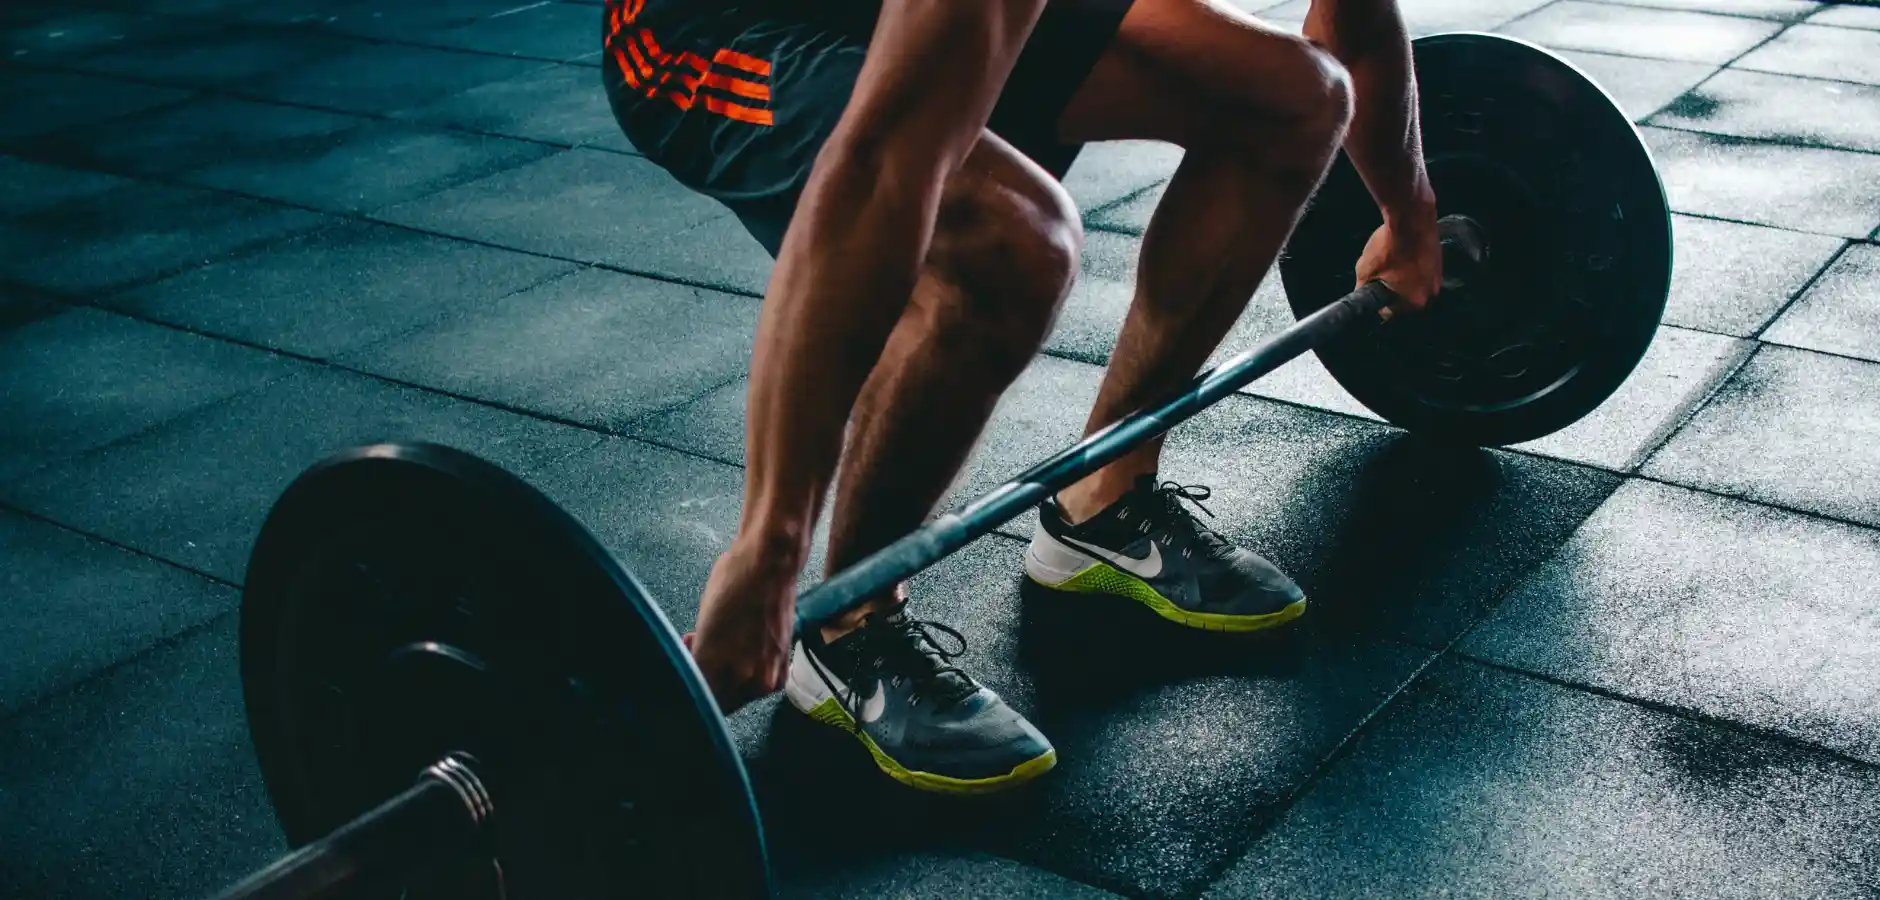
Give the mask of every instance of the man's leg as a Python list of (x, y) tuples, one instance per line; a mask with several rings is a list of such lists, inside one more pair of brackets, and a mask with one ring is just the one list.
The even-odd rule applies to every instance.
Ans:
[[(1147, 137), (1176, 143), (1187, 151), (1143, 238), (1136, 293), (1086, 428), (1093, 433), (1125, 415), (1173, 396), (1196, 374), (1235, 322), (1282, 248), (1341, 140), (1349, 117), (1349, 91), (1343, 70), (1328, 54), (1298, 37), (1267, 27), (1234, 9), (1200, 0), (1137, 0), (1114, 42), (1066, 110), (1060, 126), (1070, 141)], [(1288, 621), (1304, 610), (1303, 593), (1271, 565), (1207, 529), (1182, 506), (1183, 491), (1156, 488), (1161, 440), (1143, 446), (1065, 491), (1048, 508), (1027, 565), (1033, 578), (1057, 588), (1128, 595), (1182, 624), (1217, 630), (1254, 630)]]
[[(829, 571), (837, 571), (921, 525), (957, 475), (1003, 392), (1035, 356), (1073, 280), (1082, 234), (1070, 200), (1050, 176), (994, 135), (987, 134), (947, 184), (922, 277), (859, 395), (838, 476), (828, 559)], [(858, 733), (883, 772), (926, 790), (972, 793), (1006, 788), (1031, 779), (1053, 767), (1056, 753), (1038, 731), (953, 663), (945, 626), (909, 617), (890, 592), (822, 629), (821, 639), (795, 649), (784, 691), (792, 704), (813, 717)]]
[[(964, 465), (1001, 395), (1036, 356), (1074, 279), (1081, 247), (1081, 227), (1073, 203), (1050, 175), (995, 135), (987, 134), (949, 185), (923, 277), (862, 392), (852, 418), (833, 507), (827, 570), (832, 575), (922, 525)], [(891, 596), (886, 596), (823, 629), (829, 639), (853, 628)]]

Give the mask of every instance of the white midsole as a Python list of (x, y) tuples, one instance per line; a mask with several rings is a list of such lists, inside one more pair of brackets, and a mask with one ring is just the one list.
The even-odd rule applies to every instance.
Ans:
[(1063, 584), (1102, 561), (1058, 540), (1041, 526), (1035, 532), (1027, 552), (1025, 566), (1028, 576), (1039, 583), (1053, 587)]

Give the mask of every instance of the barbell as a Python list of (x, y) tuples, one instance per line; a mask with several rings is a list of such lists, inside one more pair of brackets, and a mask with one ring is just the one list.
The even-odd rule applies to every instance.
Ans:
[[(364, 896), (761, 898), (771, 889), (764, 836), (746, 773), (710, 692), (670, 623), (639, 582), (579, 522), (521, 479), (473, 456), (438, 445), (389, 443), (344, 450), (301, 473), (272, 507), (253, 549), (241, 603), (240, 664), (247, 718), (264, 782), (293, 852), (220, 894), (224, 898)], [(1352, 263), (1380, 217), (1348, 159), (1337, 159), (1290, 241), (1279, 268), (1298, 321), (1278, 335), (1198, 376), (1178, 398), (1117, 421), (803, 593), (796, 604), (799, 634), (922, 570), (1310, 348), (1352, 395), (1388, 421), (1438, 439), (1493, 446), (1541, 437), (1581, 419), (1623, 383), (1650, 344), (1670, 289), (1670, 217), (1654, 165), (1631, 123), (1593, 81), (1542, 48), (1500, 36), (1447, 33), (1414, 41), (1426, 161), (1442, 213), (1446, 284), (1426, 311), (1383, 321), (1393, 294), (1375, 282), (1350, 293)]]

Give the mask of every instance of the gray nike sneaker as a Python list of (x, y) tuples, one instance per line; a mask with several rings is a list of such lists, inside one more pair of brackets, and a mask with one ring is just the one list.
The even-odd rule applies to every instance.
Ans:
[(1083, 523), (1070, 525), (1054, 498), (1041, 505), (1037, 529), (1025, 560), (1028, 578), (1060, 591), (1117, 595), (1139, 601), (1164, 618), (1186, 626), (1215, 631), (1247, 632), (1279, 625), (1301, 616), (1307, 604), (1302, 590), (1267, 560), (1234, 544), (1202, 523), (1184, 504), (1199, 507), (1212, 493), (1204, 486), (1185, 486), (1144, 476), (1126, 496)]
[[(977, 683), (950, 662), (965, 650), (964, 639), (952, 628), (907, 617), (904, 606), (872, 615), (860, 629), (814, 649), (797, 642), (784, 688), (788, 702), (814, 719), (856, 735), (884, 773), (915, 789), (952, 794), (988, 793), (1018, 786), (1054, 768), (1056, 751), (1040, 732), (993, 692)], [(957, 650), (941, 649), (936, 635), (944, 633), (960, 645)]]

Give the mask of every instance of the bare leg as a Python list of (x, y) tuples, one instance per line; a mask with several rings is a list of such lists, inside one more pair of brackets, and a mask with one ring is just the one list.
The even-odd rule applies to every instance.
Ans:
[[(862, 392), (850, 426), (833, 512), (827, 570), (836, 572), (918, 527), (936, 506), (967, 459), (1002, 393), (1034, 358), (1073, 279), (1081, 237), (1074, 208), (1050, 176), (999, 139), (988, 134), (949, 187), (949, 203), (943, 204), (926, 272)], [(852, 629), (888, 595), (823, 628), (826, 640)]]
[[(1236, 12), (1192, 0), (1139, 0), (1125, 21), (1113, 49), (1102, 59), (1066, 113), (1062, 128), (1073, 141), (1146, 136), (1181, 144), (1187, 151), (1144, 235), (1135, 297), (1086, 428), (1093, 432), (1138, 409), (1171, 397), (1197, 373), (1242, 312), (1288, 238), (1302, 207), (1316, 188), (1342, 135), (1350, 110), (1342, 70), (1321, 50)], [(1130, 490), (1138, 476), (1158, 471), (1161, 440), (1141, 447), (1059, 495), (1073, 522), (1092, 516)]]

